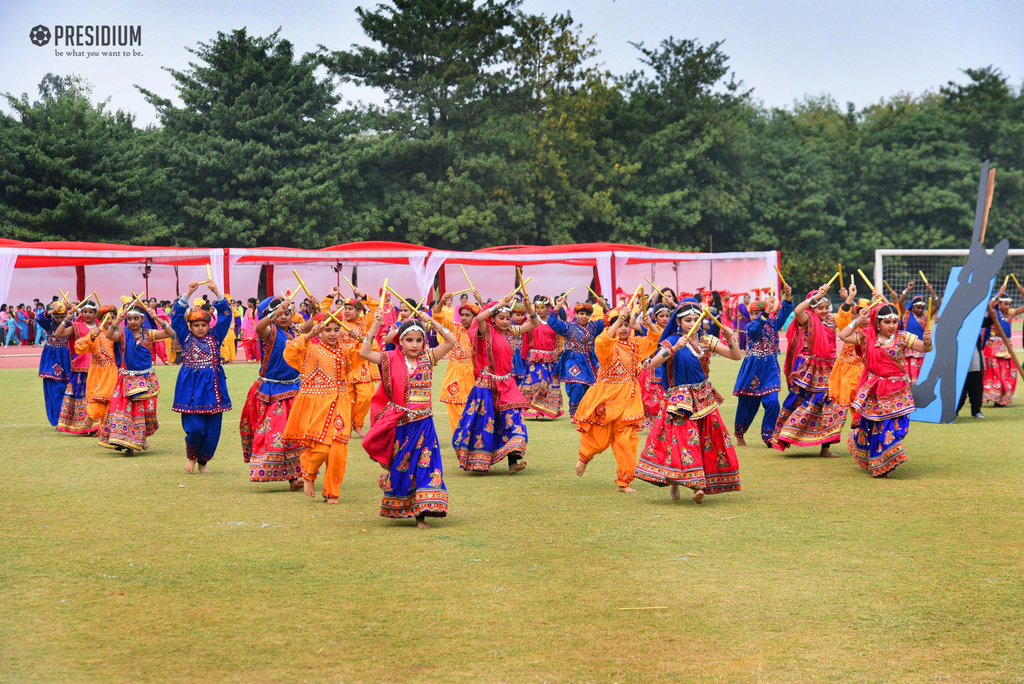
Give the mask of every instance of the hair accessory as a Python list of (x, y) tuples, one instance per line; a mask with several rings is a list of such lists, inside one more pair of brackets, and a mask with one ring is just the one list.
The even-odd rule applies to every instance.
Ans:
[(417, 323), (413, 323), (413, 325), (408, 326), (401, 334), (400, 339), (404, 339), (409, 333), (417, 331), (422, 332), (425, 336), (425, 332), (424, 328)]

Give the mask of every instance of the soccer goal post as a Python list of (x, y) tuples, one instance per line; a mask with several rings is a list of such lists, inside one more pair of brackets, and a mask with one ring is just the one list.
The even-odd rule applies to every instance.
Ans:
[[(875, 253), (875, 265), (873, 278), (877, 286), (883, 287), (886, 296), (891, 297), (890, 288), (899, 296), (911, 281), (915, 284), (906, 301), (916, 295), (928, 295), (928, 291), (921, 277), (922, 272), (939, 297), (943, 297), (945, 287), (951, 268), (965, 265), (969, 254), (969, 249), (877, 249)], [(1024, 281), (1024, 249), (1011, 249), (998, 275), (995, 286), (996, 291), (1012, 272), (1018, 279)], [(1013, 299), (1013, 307), (1020, 307), (1024, 302), (1011, 277), (1006, 291)]]

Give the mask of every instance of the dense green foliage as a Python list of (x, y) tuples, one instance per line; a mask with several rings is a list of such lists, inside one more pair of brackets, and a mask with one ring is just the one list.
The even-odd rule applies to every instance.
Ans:
[[(90, 102), (87, 87), (73, 78), (46, 77), (36, 103), (6, 95), (14, 115), (0, 115), (0, 151), (4, 188), (0, 201), (0, 236), (21, 239), (85, 239), (156, 244), (323, 247), (337, 242), (388, 239), (462, 250), (507, 243), (550, 244), (613, 241), (701, 251), (782, 250), (784, 273), (794, 286), (808, 287), (834, 271), (834, 262), (867, 269), (878, 247), (963, 247), (970, 233), (980, 162), (990, 158), (998, 174), (988, 237), (1024, 245), (1024, 93), (996, 68), (965, 69), (965, 80), (916, 96), (900, 95), (859, 110), (821, 96), (781, 109), (762, 108), (729, 68), (723, 44), (668, 38), (655, 47), (635, 45), (642, 70), (616, 76), (597, 67), (597, 39), (583, 35), (569, 15), (535, 16), (520, 12), (520, 0), (396, 0), (356, 12), (368, 44), (299, 55), (277, 34), (254, 38), (241, 29), (198, 44), (188, 70), (174, 72), (178, 100), (142, 89), (159, 114), (161, 126), (138, 130), (130, 116)], [(340, 106), (346, 83), (379, 88), (388, 98), (382, 106)]]

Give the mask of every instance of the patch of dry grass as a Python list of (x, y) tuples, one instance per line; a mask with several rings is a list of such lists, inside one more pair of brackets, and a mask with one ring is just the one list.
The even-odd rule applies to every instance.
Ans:
[[(379, 518), (378, 470), (353, 438), (341, 505), (328, 507), (278, 484), (250, 484), (235, 427), (254, 368), (238, 364), (227, 369), (234, 402), (211, 476), (186, 475), (181, 425), (170, 409), (175, 369), (161, 368), (160, 428), (148, 453), (129, 459), (96, 446), (94, 440), (58, 435), (44, 422), (39, 381), (31, 370), (1, 372), (0, 456), (5, 464), (0, 581), (0, 681), (85, 682), (651, 682), (817, 682), (1024, 681), (1021, 614), (1024, 505), (1020, 404), (946, 427), (913, 423), (908, 441), (909, 461), (886, 480), (873, 480), (848, 457), (827, 460), (752, 446), (739, 450), (744, 491), (708, 498), (703, 506), (669, 500), (667, 491), (638, 482), (636, 496), (615, 492), (612, 453), (597, 457), (582, 480), (573, 474), (578, 439), (567, 420), (530, 426), (529, 468), (511, 479), (503, 464), (490, 476), (464, 474), (456, 466), (443, 407), (437, 406), (451, 505), (450, 516), (428, 531)], [(738, 364), (718, 361), (712, 378), (726, 395)], [(722, 413), (731, 424), (735, 404), (730, 396)]]

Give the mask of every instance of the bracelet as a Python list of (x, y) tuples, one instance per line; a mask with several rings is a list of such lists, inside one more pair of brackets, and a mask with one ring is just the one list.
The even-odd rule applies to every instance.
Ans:
[(446, 326), (442, 325), (441, 326), (440, 328), (442, 335), (451, 334), (451, 332)]

